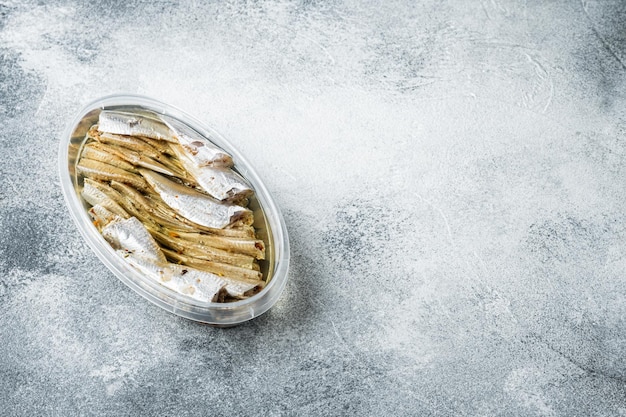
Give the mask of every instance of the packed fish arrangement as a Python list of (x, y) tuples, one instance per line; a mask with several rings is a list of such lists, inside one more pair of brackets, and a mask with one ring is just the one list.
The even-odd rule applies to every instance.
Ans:
[(81, 196), (90, 205), (89, 212), (95, 226), (119, 255), (135, 268), (166, 287), (199, 301), (226, 302), (251, 297), (266, 285), (258, 262), (265, 259), (265, 243), (257, 237), (253, 226), (254, 214), (247, 206), (254, 192), (246, 180), (234, 170), (232, 157), (186, 124), (167, 116), (145, 111), (133, 112), (102, 110), (97, 123), (89, 129), (76, 168), (84, 180)]

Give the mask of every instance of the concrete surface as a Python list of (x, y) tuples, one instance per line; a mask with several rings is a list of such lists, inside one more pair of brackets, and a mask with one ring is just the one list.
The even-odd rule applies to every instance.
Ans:
[[(15, 1), (0, 0), (0, 328), (0, 411), (7, 416), (142, 415), (575, 416), (626, 416), (626, 4), (622, 1), (407, 1), (353, 2)], [(149, 304), (118, 281), (83, 243), (65, 208), (57, 176), (57, 151), (60, 135), (71, 117), (90, 100), (118, 91), (146, 94), (180, 107), (224, 132), (252, 162), (284, 211), (292, 242), (291, 280), (278, 304), (264, 316), (233, 329), (216, 329), (186, 321)]]

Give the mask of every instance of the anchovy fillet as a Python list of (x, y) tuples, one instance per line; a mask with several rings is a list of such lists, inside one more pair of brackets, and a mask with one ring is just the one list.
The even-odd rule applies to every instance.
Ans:
[(162, 163), (142, 154), (143, 153), (115, 145), (96, 142), (92, 142), (84, 148), (88, 153), (83, 152), (83, 156), (92, 159), (96, 159), (109, 164), (115, 165), (107, 161), (111, 160), (124, 165), (116, 165), (117, 166), (131, 172), (136, 172), (135, 166), (147, 168), (166, 175), (174, 176), (184, 178), (185, 176), (181, 170), (169, 168)]
[(176, 139), (170, 129), (158, 120), (145, 116), (125, 112), (104, 110), (100, 114), (98, 124), (98, 130), (102, 132), (106, 132), (115, 134), (133, 136), (143, 136), (154, 139), (164, 140), (176, 143)]
[(260, 260), (265, 259), (265, 245), (262, 240), (256, 239), (236, 238), (207, 233), (187, 232), (182, 231), (178, 232), (168, 232), (186, 241), (238, 253), (246, 254)]
[(89, 178), (102, 181), (110, 181), (114, 180), (131, 185), (138, 189), (143, 190), (147, 189), (148, 185), (142, 177), (114, 166), (98, 161), (85, 158), (81, 158), (76, 167), (78, 172)]
[(127, 253), (134, 254), (138, 256), (160, 262), (166, 262), (165, 256), (156, 242), (142, 223), (136, 217), (131, 217), (127, 219), (110, 223), (102, 229), (102, 236), (109, 242), (113, 248), (121, 250)]
[(198, 269), (206, 271), (222, 276), (240, 280), (262, 280), (262, 275), (260, 272), (253, 269), (244, 268), (233, 265), (196, 258), (195, 257), (179, 253), (170, 249), (162, 248), (163, 253), (173, 262), (188, 265)]
[(222, 228), (242, 219), (244, 223), (251, 224), (253, 218), (250, 210), (240, 206), (224, 204), (208, 196), (169, 180), (161, 175), (145, 169), (139, 169), (140, 173), (148, 183), (159, 195), (166, 204), (181, 215), (194, 222), (207, 227), (214, 228)]
[(225, 284), (224, 288), (229, 295), (236, 298), (244, 298), (263, 288), (265, 284), (264, 281), (256, 280), (238, 280), (225, 276), (221, 276), (182, 265), (175, 264), (171, 264), (170, 269), (175, 272), (187, 270), (188, 272), (183, 276), (186, 276), (191, 273), (194, 278), (202, 278), (211, 276), (218, 278), (224, 282)]
[(132, 266), (158, 282), (162, 285), (187, 296), (200, 301), (207, 302), (222, 301), (227, 290), (228, 283), (219, 276), (181, 265), (177, 265), (165, 262), (157, 262), (151, 259), (119, 251), (120, 255)]
[(85, 177), (83, 189), (81, 193), (82, 197), (90, 204), (93, 206), (99, 206), (109, 211), (114, 214), (125, 218), (129, 217), (128, 213), (112, 198), (100, 189), (97, 182)]
[(174, 132), (178, 142), (184, 150), (190, 161), (199, 167), (205, 166), (222, 167), (231, 167), (233, 163), (232, 157), (222, 149), (218, 147), (196, 131), (185, 124), (173, 118), (164, 115), (160, 117), (170, 129)]
[(191, 160), (181, 146), (173, 145), (171, 147), (183, 166), (203, 190), (218, 200), (234, 202), (243, 200), (249, 197), (253, 194), (253, 190), (245, 179), (230, 168), (224, 167), (199, 166)]
[(255, 258), (251, 256), (243, 254), (230, 252), (193, 242), (189, 241), (185, 241), (177, 237), (175, 233), (170, 234), (164, 233), (154, 228), (148, 227), (148, 229), (157, 242), (178, 252), (184, 254), (200, 259), (229, 264), (244, 268), (253, 269), (258, 266), (255, 262)]
[(121, 220), (122, 218), (108, 210), (104, 207), (98, 204), (95, 204), (90, 208), (88, 212), (92, 220), (94, 225), (101, 231), (103, 227), (112, 222), (115, 221)]
[(94, 160), (109, 164), (130, 172), (135, 173), (137, 172), (134, 166), (119, 155), (112, 153), (107, 149), (102, 149), (98, 142), (91, 142), (83, 148), (81, 156), (83, 158)]

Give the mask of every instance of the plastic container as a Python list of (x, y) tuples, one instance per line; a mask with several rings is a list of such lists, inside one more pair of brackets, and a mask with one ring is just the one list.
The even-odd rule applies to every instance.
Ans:
[[(223, 327), (232, 326), (257, 317), (271, 308), (277, 301), (287, 282), (290, 255), (288, 235), (284, 221), (277, 206), (261, 180), (245, 158), (219, 133), (177, 108), (144, 96), (126, 94), (106, 96), (90, 103), (82, 109), (66, 128), (60, 141), (59, 158), (60, 181), (66, 203), (80, 233), (91, 248), (112, 273), (129, 287), (158, 306), (177, 315), (200, 322)], [(267, 284), (263, 290), (249, 298), (229, 303), (199, 302), (167, 288), (139, 272), (122, 259), (101, 235), (93, 224), (87, 212), (88, 206), (80, 196), (83, 180), (76, 175), (75, 165), (87, 131), (96, 122), (102, 109), (135, 110), (148, 110), (173, 117), (185, 123), (208, 138), (231, 155), (234, 161), (234, 167), (255, 189), (255, 197), (251, 199), (249, 207), (254, 211), (257, 236), (266, 242), (266, 260), (261, 262), (261, 268)]]

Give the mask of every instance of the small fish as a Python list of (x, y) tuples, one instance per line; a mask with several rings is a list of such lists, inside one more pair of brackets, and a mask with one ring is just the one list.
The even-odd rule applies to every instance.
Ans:
[(253, 216), (252, 211), (244, 207), (225, 204), (199, 192), (174, 182), (155, 172), (144, 169), (139, 169), (140, 173), (148, 183), (159, 195), (164, 202), (175, 211), (191, 221), (210, 228), (222, 228), (241, 220), (244, 224), (252, 224), (253, 220)]
[(226, 276), (219, 276), (215, 274), (186, 266), (171, 263), (169, 268), (174, 276), (180, 276), (191, 279), (196, 282), (199, 280), (202, 282), (218, 279), (225, 284), (224, 289), (231, 297), (240, 298), (246, 298), (264, 288), (265, 283), (263, 281), (253, 280), (238, 280), (230, 278)]
[(102, 110), (99, 116), (98, 127), (99, 132), (106, 132), (120, 135), (135, 136), (142, 136), (176, 143), (177, 141), (172, 131), (165, 125), (155, 118), (150, 117), (146, 115), (141, 115), (134, 113), (129, 113), (118, 111)]
[(248, 255), (260, 260), (265, 259), (265, 245), (262, 240), (251, 238), (236, 238), (224, 236), (219, 236), (214, 234), (187, 232), (182, 231), (178, 232), (172, 232), (171, 233), (184, 240), (198, 244), (212, 247), (232, 252), (244, 254)]
[(139, 152), (148, 157), (159, 160), (163, 156), (159, 151), (143, 140), (136, 137), (120, 135), (106, 132), (98, 132), (98, 125), (94, 125), (88, 132), (88, 137), (100, 143), (113, 145)]
[[(190, 231), (206, 229), (211, 231), (220, 229), (210, 229), (196, 224), (179, 215), (174, 211), (163, 203), (158, 194), (152, 195), (148, 198), (130, 186), (115, 181), (111, 181), (111, 186), (123, 197), (119, 204), (145, 224), (153, 226), (158, 229), (161, 227), (166, 227), (175, 230), (186, 230)], [(167, 208), (167, 213), (160, 209), (161, 205)]]
[(109, 195), (101, 190), (97, 182), (89, 179), (90, 178), (85, 178), (83, 187), (81, 194), (84, 200), (93, 206), (99, 206), (116, 215), (125, 219), (129, 217), (128, 213)]
[(158, 243), (175, 250), (182, 254), (188, 255), (200, 259), (229, 264), (244, 268), (253, 269), (257, 269), (258, 267), (253, 256), (238, 253), (234, 253), (195, 242), (184, 240), (178, 237), (179, 233), (164, 233), (158, 230), (148, 227), (149, 231)]
[(136, 217), (131, 217), (127, 219), (110, 223), (102, 229), (102, 235), (111, 245), (115, 249), (119, 249), (126, 253), (135, 255), (158, 262), (165, 262), (166, 258), (158, 245), (146, 228)]
[(205, 227), (189, 220), (179, 214), (164, 203), (158, 194), (154, 193), (145, 196), (130, 186), (115, 181), (111, 181), (111, 186), (118, 194), (120, 198), (115, 199), (123, 208), (145, 224), (158, 230), (165, 229), (177, 232), (182, 231), (193, 232), (201, 231), (219, 236), (230, 237), (228, 238), (254, 239), (254, 228), (251, 226), (239, 226), (236, 228), (227, 228), (221, 229)]
[(101, 181), (111, 181), (113, 180), (129, 184), (140, 190), (146, 190), (148, 187), (145, 181), (142, 177), (114, 166), (98, 161), (86, 158), (82, 158), (76, 166), (78, 172), (84, 175), (85, 177)]
[(111, 153), (108, 149), (103, 149), (101, 144), (98, 142), (91, 142), (82, 149), (81, 157), (106, 163), (130, 172), (136, 173), (136, 170), (134, 166), (119, 155)]
[(249, 280), (262, 282), (262, 273), (254, 269), (243, 268), (233, 265), (196, 258), (188, 255), (181, 254), (176, 251), (164, 248), (162, 250), (166, 257), (173, 262), (185, 264), (200, 270), (206, 271), (225, 277), (237, 280)]
[(161, 118), (165, 123), (175, 134), (176, 138), (191, 162), (197, 166), (230, 167), (234, 164), (231, 156), (199, 133), (185, 124), (169, 116), (162, 115)]
[(221, 167), (199, 166), (191, 160), (181, 146), (173, 145), (171, 147), (184, 168), (195, 180), (202, 190), (219, 200), (232, 202), (241, 201), (249, 197), (253, 194), (252, 188), (244, 178), (231, 169), (226, 167)]
[(104, 207), (98, 204), (96, 204), (87, 211), (92, 219), (94, 225), (100, 230), (108, 224), (114, 221), (122, 220), (122, 218), (108, 210)]
[(141, 139), (158, 151), (162, 154), (172, 156), (174, 156), (174, 154), (170, 147), (170, 142), (145, 137), (141, 137)]
[[(97, 155), (102, 155), (103, 159), (98, 159), (103, 162), (110, 163), (104, 157), (104, 155), (108, 155), (114, 161), (122, 160), (126, 165), (130, 165), (130, 169), (123, 167), (125, 166), (115, 165), (128, 171), (135, 172), (135, 166), (144, 167), (169, 176), (186, 177), (182, 172), (170, 169), (162, 163), (142, 154), (142, 153), (118, 146), (116, 145), (93, 142), (85, 149), (90, 148), (99, 151)], [(88, 155), (83, 152), (84, 156), (91, 159), (96, 159)]]
[[(175, 176), (179, 177), (187, 182), (195, 184), (189, 177), (180, 163), (169, 156), (162, 150), (166, 148), (173, 153), (167, 142), (155, 140), (153, 142), (161, 145), (156, 148), (142, 138), (114, 134), (105, 132), (101, 133), (96, 130), (96, 126), (89, 130), (88, 136), (96, 141), (101, 145), (108, 146), (114, 146), (117, 152), (116, 155), (120, 156), (120, 152), (129, 154), (126, 159), (132, 163), (134, 162), (127, 159), (131, 158), (137, 160), (143, 159), (144, 162), (155, 161), (161, 164)], [(138, 153), (141, 157), (135, 157)], [(134, 165), (142, 165), (138, 163)]]
[(172, 264), (167, 262), (160, 262), (133, 254), (129, 255), (121, 251), (117, 252), (132, 266), (158, 282), (162, 285), (184, 295), (197, 300), (205, 302), (209, 302), (222, 301), (226, 293), (227, 282), (219, 276), (206, 272), (200, 271), (190, 267)]
[(209, 232), (223, 236), (239, 238), (255, 238), (255, 231), (253, 225), (237, 225), (236, 227), (230, 226), (226, 228), (222, 229), (213, 230), (209, 230)]

